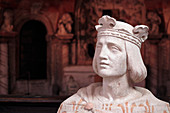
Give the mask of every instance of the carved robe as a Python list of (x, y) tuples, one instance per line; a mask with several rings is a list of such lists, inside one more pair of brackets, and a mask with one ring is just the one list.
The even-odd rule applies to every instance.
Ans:
[(60, 106), (57, 113), (170, 113), (170, 109), (169, 104), (158, 99), (148, 90), (144, 88), (138, 87), (133, 87), (143, 95), (140, 98), (134, 99), (120, 103), (111, 102), (111, 103), (108, 102), (103, 100), (101, 94), (100, 96), (101, 83), (95, 83), (88, 86), (89, 87), (82, 88), (75, 94), (63, 102)]

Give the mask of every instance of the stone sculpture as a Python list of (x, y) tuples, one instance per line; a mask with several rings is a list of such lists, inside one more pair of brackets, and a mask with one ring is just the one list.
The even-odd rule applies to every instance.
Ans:
[(57, 34), (62, 35), (70, 34), (72, 31), (72, 27), (73, 21), (71, 15), (68, 13), (64, 13), (66, 14), (63, 14), (61, 19), (59, 20), (58, 25), (58, 29)]
[(76, 81), (73, 76), (70, 76), (68, 81), (67, 82), (66, 88), (67, 90), (66, 91), (68, 95), (71, 95), (75, 93), (79, 88), (79, 86), (77, 82)]
[(153, 96), (153, 94), (148, 90), (144, 88), (139, 87), (135, 87), (133, 84), (144, 80), (147, 75), (147, 72), (142, 59), (140, 52), (140, 48), (142, 43), (147, 39), (148, 33), (148, 27), (144, 25), (138, 25), (134, 27), (126, 23), (118, 21), (113, 18), (109, 16), (104, 16), (98, 20), (99, 24), (95, 26), (98, 32), (97, 37), (97, 41), (95, 55), (93, 61), (93, 68), (96, 74), (97, 74), (103, 78), (103, 83), (94, 83), (85, 88), (81, 88), (78, 92), (63, 102), (59, 108), (58, 113), (170, 113), (170, 109), (169, 104), (160, 100)]
[(157, 13), (153, 11), (151, 11), (147, 13), (148, 21), (150, 25), (151, 30), (150, 31), (151, 34), (159, 34), (159, 26), (161, 23), (161, 19)]
[(13, 28), (12, 21), (13, 21), (13, 17), (11, 16), (13, 16), (12, 11), (8, 10), (4, 12), (4, 21), (1, 27), (1, 31), (10, 32), (12, 32)]

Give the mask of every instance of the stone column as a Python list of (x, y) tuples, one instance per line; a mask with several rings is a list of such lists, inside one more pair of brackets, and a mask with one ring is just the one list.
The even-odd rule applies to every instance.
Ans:
[(7, 43), (0, 43), (0, 93), (1, 95), (8, 94), (8, 47)]
[(69, 54), (70, 53), (69, 50), (71, 50), (70, 46), (66, 45), (69, 43), (71, 44), (71, 40), (73, 39), (73, 34), (62, 35), (54, 34), (56, 35), (52, 38), (51, 43), (51, 67), (52, 65), (51, 69), (52, 79), (53, 89), (53, 93), (54, 95), (58, 95), (59, 91), (61, 91), (63, 86), (62, 87), (63, 71), (63, 67), (66, 65), (68, 65), (69, 61), (71, 58), (68, 57), (70, 57)]
[[(159, 78), (158, 87), (159, 85), (158, 89), (159, 87), (158, 92), (159, 92), (158, 94), (163, 97), (168, 96), (169, 93), (170, 95), (170, 91), (169, 91), (170, 88), (168, 83), (170, 83), (170, 82), (167, 81), (170, 81), (170, 77), (169, 76), (170, 72), (169, 68), (170, 70), (170, 60), (169, 62), (170, 56), (170, 40), (167, 38), (163, 38), (165, 39), (162, 39), (159, 45), (159, 76), (158, 80)], [(169, 89), (168, 88), (169, 86)]]

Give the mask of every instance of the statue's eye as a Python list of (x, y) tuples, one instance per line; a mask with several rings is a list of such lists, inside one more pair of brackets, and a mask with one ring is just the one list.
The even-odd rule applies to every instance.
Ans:
[(114, 46), (112, 46), (109, 48), (113, 51), (119, 51), (118, 47)]
[(115, 45), (116, 44), (109, 43), (108, 46), (109, 49), (111, 49), (109, 50), (113, 52), (120, 51), (120, 48)]

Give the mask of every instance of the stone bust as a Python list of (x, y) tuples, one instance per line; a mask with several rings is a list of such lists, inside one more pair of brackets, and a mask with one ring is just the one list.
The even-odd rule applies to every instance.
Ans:
[(144, 25), (138, 25), (134, 27), (124, 22), (118, 21), (111, 17), (106, 15), (99, 19), (99, 25), (94, 26), (98, 32), (97, 37), (96, 49), (93, 61), (93, 68), (96, 74), (97, 74), (103, 78), (103, 83), (94, 83), (84, 88), (81, 88), (77, 93), (70, 97), (61, 104), (58, 113), (118, 113), (170, 113), (169, 104), (158, 99), (148, 90), (144, 88), (134, 86), (134, 83), (140, 82), (140, 81), (144, 80), (147, 75), (147, 72), (140, 53), (140, 48), (142, 43), (147, 39), (148, 33), (148, 27)]

